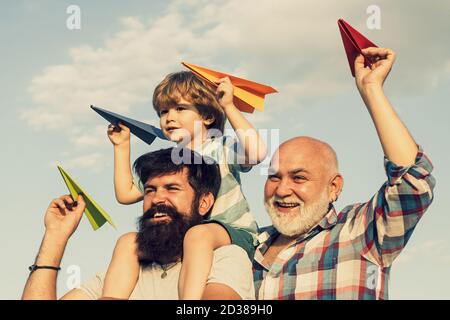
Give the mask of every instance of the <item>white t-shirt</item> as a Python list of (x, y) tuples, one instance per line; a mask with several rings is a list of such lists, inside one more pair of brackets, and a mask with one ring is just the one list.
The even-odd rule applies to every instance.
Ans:
[[(206, 283), (219, 283), (224, 284), (230, 287), (245, 300), (254, 300), (255, 298), (252, 269), (252, 264), (245, 251), (237, 245), (228, 245), (219, 248), (214, 251), (214, 258), (211, 272)], [(130, 300), (178, 300), (178, 280), (181, 267), (181, 263), (178, 263), (166, 270), (166, 276), (162, 277), (164, 271), (157, 263), (146, 269), (140, 269), (138, 281), (130, 297)], [(101, 297), (106, 272), (100, 272), (92, 279), (78, 287), (87, 294), (89, 298), (95, 300)]]

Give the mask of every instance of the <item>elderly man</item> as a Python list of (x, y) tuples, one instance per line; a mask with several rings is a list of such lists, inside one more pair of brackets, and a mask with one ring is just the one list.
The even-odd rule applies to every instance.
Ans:
[(383, 93), (382, 86), (394, 62), (394, 54), (390, 49), (370, 48), (363, 51), (364, 55), (377, 60), (370, 68), (364, 67), (364, 58), (360, 55), (355, 63), (357, 86), (372, 118), (384, 151), (387, 180), (368, 202), (348, 205), (338, 214), (332, 204), (337, 199), (343, 187), (343, 179), (339, 172), (335, 151), (327, 143), (308, 137), (296, 137), (282, 144), (272, 159), (270, 172), (265, 185), (265, 204), (273, 223), (260, 234), (260, 244), (256, 252), (254, 263), (254, 276), (257, 299), (387, 299), (389, 275), (392, 263), (407, 243), (416, 225), (432, 201), (435, 181), (431, 175), (432, 165), (406, 129)]
[[(220, 173), (217, 165), (209, 164), (205, 161), (190, 161), (195, 164), (187, 163), (175, 164), (171, 159), (173, 149), (169, 148), (143, 155), (135, 162), (135, 167), (141, 181), (153, 190), (145, 194), (143, 204), (144, 213), (139, 222), (139, 230), (136, 239), (139, 250), (139, 262), (140, 266), (139, 279), (129, 299), (178, 299), (178, 286), (184, 235), (191, 226), (198, 224), (209, 214), (220, 187)], [(56, 283), (57, 273), (67, 242), (76, 229), (86, 206), (81, 195), (77, 205), (71, 209), (73, 201), (69, 196), (63, 196), (51, 202), (45, 216), (46, 232), (32, 272), (26, 284), (22, 299), (56, 299)], [(202, 299), (254, 299), (254, 290), (251, 263), (245, 251), (236, 245), (228, 245), (215, 250), (213, 264)], [(90, 281), (64, 295), (61, 299), (100, 299), (102, 295), (105, 274), (103, 271)], [(198, 154), (184, 148), (184, 152), (191, 152), (191, 159)]]

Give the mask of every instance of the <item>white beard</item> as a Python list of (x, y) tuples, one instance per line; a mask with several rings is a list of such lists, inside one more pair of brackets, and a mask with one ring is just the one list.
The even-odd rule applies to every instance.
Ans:
[(288, 237), (299, 236), (309, 231), (322, 220), (327, 213), (329, 208), (329, 198), (325, 189), (317, 201), (307, 207), (305, 207), (303, 202), (300, 201), (300, 205), (294, 212), (288, 213), (280, 213), (275, 205), (275, 201), (295, 202), (299, 202), (299, 200), (291, 201), (287, 199), (281, 199), (275, 196), (265, 202), (265, 206), (271, 218), (273, 226), (283, 235)]

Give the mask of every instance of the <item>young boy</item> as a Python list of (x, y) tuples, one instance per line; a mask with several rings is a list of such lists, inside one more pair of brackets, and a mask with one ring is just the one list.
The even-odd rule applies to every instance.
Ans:
[[(233, 103), (233, 87), (229, 78), (220, 79), (217, 83), (219, 88), (215, 91), (192, 73), (187, 71), (168, 75), (155, 89), (153, 97), (153, 105), (160, 118), (160, 125), (163, 132), (170, 140), (215, 160), (219, 165), (221, 173), (222, 183), (208, 223), (195, 226), (188, 231), (184, 239), (182, 267), (179, 280), (179, 299), (201, 299), (212, 264), (213, 250), (232, 243), (242, 247), (252, 260), (256, 243), (257, 225), (249, 210), (248, 204), (242, 192), (239, 173), (250, 171), (252, 166), (263, 161), (267, 153), (266, 146), (254, 128), (243, 116)], [(124, 235), (119, 239), (106, 277), (103, 292), (103, 297), (128, 298), (134, 287), (139, 273), (138, 252), (135, 241), (135, 233)], [(142, 188), (134, 183), (130, 165), (130, 133), (127, 127), (120, 125), (122, 130), (118, 133), (111, 124), (107, 133), (114, 146), (114, 180), (116, 199), (123, 204), (131, 204), (142, 200), (143, 196)], [(238, 136), (239, 143), (229, 137), (221, 136), (227, 118)], [(244, 152), (237, 152), (241, 147)]]

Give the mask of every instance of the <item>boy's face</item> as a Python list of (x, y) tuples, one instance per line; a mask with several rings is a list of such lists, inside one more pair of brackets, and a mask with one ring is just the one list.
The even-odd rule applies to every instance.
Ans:
[(207, 121), (201, 116), (196, 107), (189, 102), (181, 98), (176, 105), (160, 109), (160, 126), (165, 136), (171, 140), (178, 143), (182, 141), (187, 143), (193, 140), (194, 137), (200, 136), (206, 129)]

